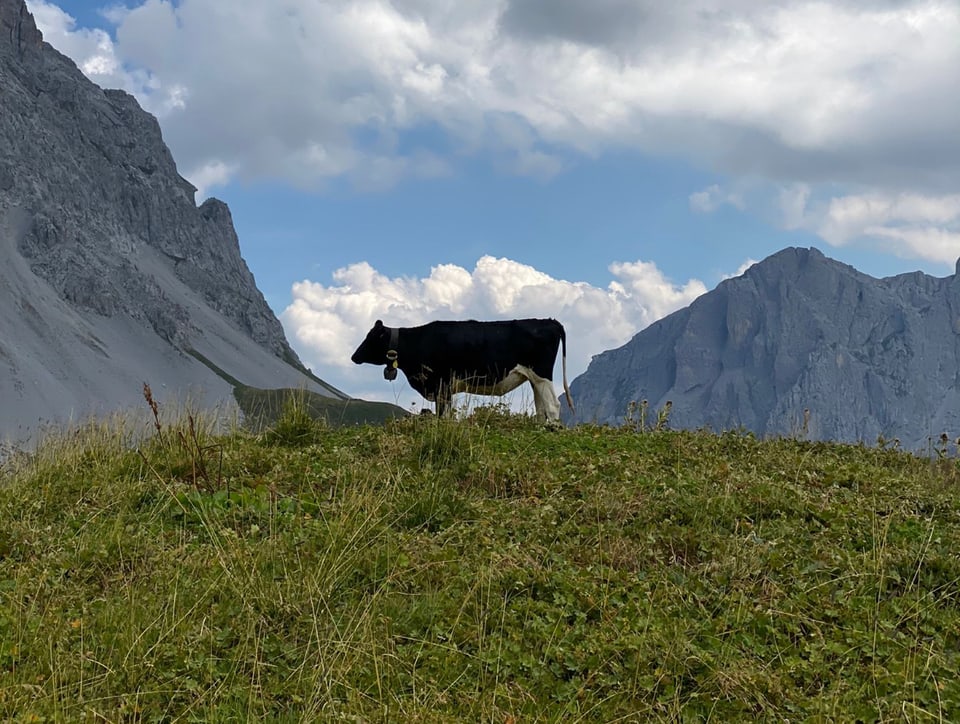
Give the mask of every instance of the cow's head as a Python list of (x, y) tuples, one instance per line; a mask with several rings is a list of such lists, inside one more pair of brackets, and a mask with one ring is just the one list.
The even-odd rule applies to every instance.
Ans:
[(398, 364), (396, 351), (398, 330), (385, 327), (381, 320), (377, 320), (374, 326), (368, 333), (364, 340), (351, 357), (352, 361), (357, 364), (369, 363), (374, 364), (385, 364), (384, 373), (385, 379), (393, 381), (397, 375)]
[(390, 334), (390, 330), (384, 326), (381, 320), (377, 320), (374, 326), (368, 333), (363, 341), (350, 358), (356, 364), (387, 364), (386, 354), (388, 350)]

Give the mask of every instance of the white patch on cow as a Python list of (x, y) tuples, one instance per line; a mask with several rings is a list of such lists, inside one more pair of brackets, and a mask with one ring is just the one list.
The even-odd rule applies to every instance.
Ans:
[(549, 422), (558, 422), (560, 418), (560, 406), (559, 401), (555, 393), (552, 382), (538, 376), (531, 370), (527, 370), (532, 387), (534, 391), (534, 398), (536, 413), (538, 418), (544, 419)]
[(491, 396), (501, 396), (517, 388), (525, 382), (529, 382), (533, 388), (535, 409), (537, 417), (549, 421), (559, 421), (560, 415), (560, 406), (551, 381), (544, 379), (527, 367), (522, 365), (517, 365), (505, 378), (493, 385), (480, 385), (473, 383), (469, 380), (453, 380), (452, 387), (452, 393), (467, 393)]
[(452, 392), (457, 393), (467, 393), (490, 396), (501, 396), (517, 388), (529, 379), (525, 373), (526, 369), (518, 365), (503, 379), (492, 385), (483, 385), (475, 383), (468, 379), (467, 380), (453, 379)]

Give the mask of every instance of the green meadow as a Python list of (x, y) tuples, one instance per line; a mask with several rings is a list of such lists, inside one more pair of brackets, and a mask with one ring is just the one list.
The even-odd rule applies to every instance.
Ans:
[(223, 435), (190, 414), (140, 431), (102, 422), (48, 437), (33, 454), (13, 456), (0, 467), (0, 721), (240, 722), (245, 721), (447, 722), (782, 721), (955, 721), (960, 719), (960, 473), (953, 444), (936, 440), (926, 456), (882, 446), (851, 446), (790, 439), (758, 440), (747, 434), (670, 431), (662, 415), (651, 430), (641, 424), (552, 430), (497, 407), (480, 407), (457, 420), (410, 416), (376, 425), (331, 425), (294, 400), (256, 432), (239, 428)]

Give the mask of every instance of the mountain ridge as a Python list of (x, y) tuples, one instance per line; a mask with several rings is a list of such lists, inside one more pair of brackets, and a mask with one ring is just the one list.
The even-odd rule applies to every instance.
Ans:
[(741, 276), (726, 280), (684, 308), (649, 326), (620, 348), (599, 354), (571, 385), (582, 420), (616, 424), (624, 421), (631, 401), (658, 408), (671, 401), (670, 423), (681, 428), (745, 429), (760, 435), (804, 435), (814, 439), (874, 443), (878, 438), (897, 439), (911, 449), (922, 448), (945, 431), (955, 437), (960, 431), (960, 279), (957, 274), (941, 278), (915, 272), (877, 279), (823, 255), (819, 250), (789, 247), (748, 268)]
[(68, 420), (141, 404), (142, 383), (149, 382), (158, 396), (186, 397), (204, 406), (230, 402), (234, 380), (258, 388), (302, 387), (339, 400), (349, 398), (308, 371), (292, 348), (243, 258), (228, 206), (213, 197), (196, 206), (194, 186), (180, 175), (156, 119), (123, 90), (104, 90), (87, 79), (72, 61), (45, 42), (23, 0), (0, 0), (0, 225), (0, 437), (28, 438), (42, 423)]

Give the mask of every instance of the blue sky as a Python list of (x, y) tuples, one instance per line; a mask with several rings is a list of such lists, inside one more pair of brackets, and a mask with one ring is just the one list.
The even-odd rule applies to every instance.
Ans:
[(417, 396), (401, 383), (386, 385), (376, 370), (352, 368), (348, 356), (375, 319), (404, 326), (436, 318), (556, 316), (568, 327), (571, 377), (583, 371), (592, 355), (626, 342), (634, 333), (749, 265), (789, 245), (813, 246), (876, 277), (920, 269), (940, 277), (951, 273), (960, 251), (960, 9), (955, 0), (837, 0), (833, 2), (734, 0), (326, 0), (130, 0), (126, 3), (28, 0), (44, 36), (101, 86), (125, 88), (157, 116), (182, 174), (199, 187), (197, 202), (212, 194), (230, 204), (245, 259), (299, 354), (320, 376), (354, 394), (408, 404)]

